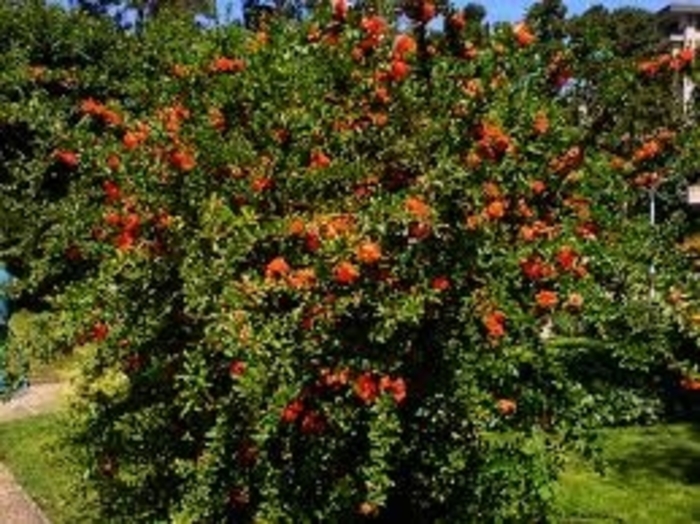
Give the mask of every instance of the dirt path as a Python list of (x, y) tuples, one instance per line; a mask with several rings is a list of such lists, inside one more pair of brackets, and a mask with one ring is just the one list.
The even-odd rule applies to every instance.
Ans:
[(0, 402), (0, 423), (18, 419), (25, 418), (53, 411), (61, 404), (66, 392), (66, 385), (61, 383), (50, 383), (46, 384), (39, 384), (33, 385), (19, 393), (7, 402)]
[(45, 516), (38, 506), (33, 502), (15, 480), (11, 473), (4, 465), (0, 463), (0, 524), (50, 524), (50, 522)]
[[(33, 385), (19, 393), (9, 401), (0, 403), (0, 423), (38, 415), (56, 410), (61, 404), (66, 392), (66, 384), (49, 383)], [(0, 524), (51, 524), (39, 507), (31, 499), (17, 482), (7, 467), (0, 463)]]

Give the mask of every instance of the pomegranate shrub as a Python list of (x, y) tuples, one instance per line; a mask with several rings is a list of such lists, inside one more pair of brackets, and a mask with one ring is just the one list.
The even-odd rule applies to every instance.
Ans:
[[(63, 220), (42, 249), (43, 259), (85, 269), (51, 298), (61, 329), (83, 353), (72, 431), (107, 519), (152, 522), (355, 522), (515, 522), (540, 521), (550, 516), (551, 490), (566, 449), (585, 442), (589, 430), (627, 411), (632, 419), (651, 407), (639, 400), (656, 387), (652, 376), (669, 366), (686, 304), (679, 288), (685, 266), (668, 235), (675, 225), (649, 226), (643, 189), (657, 186), (673, 162), (691, 163), (683, 148), (693, 143), (664, 127), (619, 149), (588, 134), (566, 96), (575, 57), (541, 53), (527, 25), (501, 26), (477, 46), (466, 39), (460, 14), (446, 16), (446, 32), (431, 35), (426, 28), (436, 9), (428, 2), (407, 7), (407, 23), (347, 9), (339, 2), (303, 23), (275, 21), (255, 34), (235, 27), (199, 33), (175, 22), (148, 28), (130, 48), (139, 72), (125, 76), (117, 94), (98, 89), (74, 96), (69, 126), (60, 130), (45, 161), (58, 166), (67, 186), (60, 199)], [(655, 296), (650, 300), (649, 262), (656, 263)], [(637, 65), (629, 63), (624, 78), (638, 82)]]

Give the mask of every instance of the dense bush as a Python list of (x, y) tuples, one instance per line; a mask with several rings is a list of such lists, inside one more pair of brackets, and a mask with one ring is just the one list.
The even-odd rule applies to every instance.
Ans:
[[(3, 244), (23, 258), (30, 287), (54, 277), (41, 295), (49, 298), (57, 321), (56, 337), (84, 351), (73, 430), (108, 519), (150, 522), (314, 522), (319, 521), (520, 522), (545, 520), (563, 451), (597, 425), (647, 413), (658, 386), (652, 379), (674, 363), (683, 306), (684, 262), (674, 249), (677, 221), (649, 227), (644, 190), (676, 162), (687, 162), (692, 141), (661, 127), (653, 136), (629, 137), (622, 148), (593, 136), (569, 106), (567, 57), (539, 53), (527, 26), (501, 26), (478, 48), (463, 39), (460, 16), (448, 17), (446, 33), (428, 35), (422, 20), (432, 18), (429, 4), (420, 4), (406, 33), (381, 16), (345, 11), (340, 3), (302, 24), (277, 21), (256, 34), (232, 27), (201, 33), (179, 20), (163, 23), (132, 36), (98, 30), (67, 38), (84, 51), (66, 51), (70, 69), (25, 54), (13, 72), (22, 89), (14, 119), (38, 137), (27, 157), (3, 164), (17, 203), (32, 202), (20, 236), (3, 236)], [(102, 63), (80, 63), (79, 54), (90, 52), (91, 33), (97, 42), (111, 38)], [(46, 75), (69, 83), (69, 92), (57, 94), (37, 83)], [(78, 19), (57, 14), (59, 33)], [(650, 298), (649, 264), (656, 266), (655, 296)], [(636, 63), (620, 76), (637, 82)], [(34, 108), (38, 117), (26, 118), (20, 108)]]

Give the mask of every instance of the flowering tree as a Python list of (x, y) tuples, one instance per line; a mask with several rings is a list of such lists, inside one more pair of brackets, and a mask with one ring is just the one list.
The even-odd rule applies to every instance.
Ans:
[[(624, 156), (587, 137), (561, 94), (571, 70), (565, 54), (550, 56), (538, 52), (528, 25), (502, 26), (478, 46), (466, 38), (467, 24), (459, 13), (448, 15), (441, 35), (424, 31), (438, 9), (428, 1), (405, 6), (411, 29), (398, 31), (396, 21), (335, 2), (301, 25), (278, 21), (257, 34), (230, 27), (202, 35), (177, 23), (152, 26), (130, 47), (138, 72), (124, 78), (117, 97), (105, 91), (78, 97), (44, 161), (62, 169), (61, 223), (44, 238), (42, 258), (85, 270), (51, 297), (62, 329), (84, 353), (73, 428), (107, 519), (190, 522), (245, 521), (528, 521), (545, 519), (562, 453), (589, 429), (617, 416), (612, 403), (631, 417), (653, 385), (650, 378), (672, 360), (683, 299), (668, 290), (682, 281), (683, 260), (673, 250), (673, 240), (656, 234), (638, 211), (638, 176), (685, 157), (685, 141), (661, 128)], [(648, 263), (656, 262), (658, 301), (649, 302)], [(637, 64), (625, 64), (633, 81)]]

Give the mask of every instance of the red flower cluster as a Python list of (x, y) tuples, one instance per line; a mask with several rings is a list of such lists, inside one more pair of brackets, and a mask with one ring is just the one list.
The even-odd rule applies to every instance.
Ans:
[(637, 68), (640, 73), (646, 77), (653, 78), (658, 74), (667, 71), (681, 71), (686, 69), (691, 66), (694, 61), (695, 53), (693, 49), (688, 48), (684, 48), (674, 53), (661, 55), (652, 59), (646, 60), (639, 63)]
[(507, 153), (514, 150), (514, 147), (510, 137), (504, 132), (500, 126), (492, 122), (484, 121), (478, 126), (476, 131), (477, 139), (477, 152), (481, 158), (495, 161), (501, 159)]
[(96, 322), (92, 328), (92, 339), (97, 342), (104, 341), (107, 337), (110, 331), (109, 327), (106, 323), (102, 322)]
[(148, 139), (150, 132), (149, 126), (139, 123), (135, 129), (126, 131), (123, 137), (122, 142), (124, 146), (127, 150), (134, 150)]
[(540, 256), (533, 256), (531, 257), (520, 261), (520, 267), (523, 274), (531, 281), (541, 281), (552, 277), (557, 273), (551, 265), (546, 263)]
[(531, 45), (536, 41), (536, 37), (532, 32), (529, 26), (524, 22), (518, 22), (513, 27), (513, 34), (517, 43), (521, 47), (527, 47)]
[(359, 245), (356, 251), (357, 260), (361, 263), (367, 265), (372, 265), (377, 263), (382, 257), (381, 247), (377, 242), (366, 241)]
[(378, 379), (376, 375), (366, 371), (356, 378), (354, 385), (354, 390), (357, 396), (366, 404), (370, 404), (374, 402), (381, 393), (387, 393), (391, 395), (396, 403), (400, 404), (405, 400), (407, 392), (406, 384), (403, 378), (400, 377), (395, 379), (385, 375)]
[(190, 171), (196, 167), (196, 161), (194, 155), (190, 152), (184, 149), (176, 149), (169, 154), (169, 161), (172, 167), (179, 171), (184, 172)]
[(487, 331), (488, 336), (493, 339), (501, 338), (506, 335), (505, 324), (507, 317), (503, 312), (497, 310), (491, 312), (484, 317), (482, 321)]
[(236, 59), (225, 57), (216, 57), (209, 65), (208, 70), (212, 73), (236, 73), (244, 71), (246, 66), (245, 62), (241, 59)]
[(557, 293), (555, 291), (547, 290), (540, 290), (535, 296), (535, 300), (538, 307), (544, 310), (550, 310), (554, 308), (558, 304), (559, 300)]
[(96, 101), (92, 98), (89, 98), (82, 101), (80, 107), (81, 112), (100, 120), (105, 124), (111, 126), (118, 126), (123, 123), (123, 119), (120, 114), (115, 111), (110, 109), (105, 105)]
[(360, 278), (360, 274), (359, 270), (355, 265), (348, 261), (342, 261), (334, 267), (333, 272), (334, 278), (337, 283), (344, 285), (350, 285)]
[(79, 163), (79, 157), (77, 153), (73, 151), (65, 150), (56, 150), (53, 155), (55, 160), (62, 165), (70, 169), (74, 169), (78, 167)]

